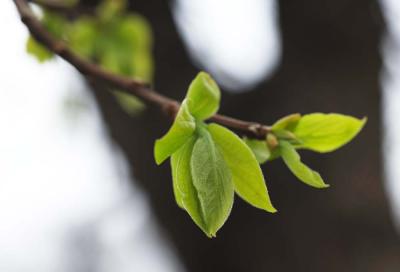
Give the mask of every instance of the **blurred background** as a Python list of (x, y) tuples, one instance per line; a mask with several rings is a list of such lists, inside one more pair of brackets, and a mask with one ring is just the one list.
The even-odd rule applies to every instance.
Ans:
[[(155, 165), (152, 152), (154, 141), (168, 129), (170, 122), (160, 111), (106, 92), (102, 86), (88, 84), (71, 66), (58, 57), (41, 64), (25, 51), (29, 33), (19, 19), (12, 1), (0, 1), (0, 133), (0, 271), (12, 272), (59, 271), (93, 272), (124, 271), (305, 271), (400, 272), (400, 124), (400, 3), (395, 0), (335, 0), (282, 1), (264, 0), (174, 0), (168, 1), (137, 0), (129, 2), (128, 9), (141, 15), (135, 19), (147, 37), (140, 64), (132, 64), (134, 75), (150, 80), (159, 92), (181, 101), (191, 80), (199, 70), (209, 71), (223, 87), (222, 113), (239, 118), (268, 124), (289, 113), (335, 112), (368, 118), (367, 126), (353, 142), (336, 152), (325, 155), (303, 152), (304, 160), (321, 174), (331, 186), (328, 190), (316, 190), (297, 181), (279, 159), (263, 166), (272, 201), (280, 212), (273, 215), (254, 209), (236, 197), (232, 214), (216, 239), (210, 240), (193, 224), (187, 214), (176, 205), (173, 196), (169, 164)], [(100, 60), (101, 64), (114, 71), (131, 74), (110, 61), (111, 57)], [(79, 8), (95, 12), (98, 1), (80, 0)], [(73, 45), (86, 45), (86, 39), (70, 39)], [(109, 48), (100, 39), (95, 39), (97, 48)], [(38, 16), (44, 16), (36, 6)], [(35, 44), (27, 48), (35, 51)]]

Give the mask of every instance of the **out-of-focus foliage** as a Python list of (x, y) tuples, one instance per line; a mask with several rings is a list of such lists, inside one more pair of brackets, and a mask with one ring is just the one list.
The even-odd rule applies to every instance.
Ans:
[[(152, 34), (150, 25), (145, 18), (138, 14), (126, 11), (126, 4), (125, 0), (103, 0), (96, 9), (93, 15), (83, 15), (70, 21), (61, 15), (44, 10), (41, 20), (44, 26), (56, 37), (65, 41), (75, 52), (81, 56), (99, 64), (104, 68), (115, 73), (127, 76), (131, 76), (147, 82), (151, 82), (153, 75), (152, 42)], [(27, 41), (27, 51), (34, 56), (41, 62), (51, 59), (54, 55), (46, 49), (31, 37)], [(117, 92), (116, 96), (122, 107), (129, 113), (134, 113), (143, 108), (143, 104), (133, 96), (125, 95)]]

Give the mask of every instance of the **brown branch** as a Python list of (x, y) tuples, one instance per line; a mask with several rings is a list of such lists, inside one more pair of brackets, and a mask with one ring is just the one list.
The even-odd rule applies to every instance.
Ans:
[(73, 5), (68, 5), (56, 0), (27, 0), (27, 2), (33, 3), (49, 11), (55, 12), (61, 14), (70, 19), (74, 19), (84, 14), (90, 15), (94, 15), (94, 10), (90, 7), (83, 5), (78, 2), (77, 4)]
[[(55, 39), (42, 25), (40, 21), (35, 16), (26, 0), (13, 0), (16, 6), (22, 22), (25, 24), (33, 37), (51, 51), (68, 62), (78, 70), (83, 75), (90, 79), (99, 81), (104, 83), (111, 87), (117, 88), (142, 99), (145, 103), (157, 106), (167, 114), (174, 117), (179, 108), (179, 102), (162, 95), (151, 88), (148, 84), (138, 80), (108, 72), (99, 66), (88, 61), (80, 57), (68, 48), (68, 47), (63, 41)], [(266, 134), (270, 131), (270, 127), (258, 123), (245, 121), (222, 115), (216, 114), (210, 120), (220, 124), (243, 132), (258, 138), (265, 138)]]

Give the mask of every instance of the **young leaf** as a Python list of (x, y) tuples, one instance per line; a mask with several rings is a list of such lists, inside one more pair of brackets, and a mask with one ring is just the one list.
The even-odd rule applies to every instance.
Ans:
[(184, 100), (178, 112), (174, 122), (172, 126), (165, 136), (155, 142), (154, 154), (155, 158), (157, 164), (161, 164), (165, 160), (181, 147), (190, 137), (194, 133), (196, 126), (195, 120), (193, 116), (189, 112), (186, 100)]
[(221, 150), (224, 158), (232, 173), (233, 183), (237, 194), (243, 199), (252, 205), (258, 208), (263, 209), (269, 212), (276, 212), (276, 209), (272, 206), (262, 172), (254, 154), (246, 144), (235, 134), (229, 130), (217, 124), (210, 124), (208, 128), (213, 138), (217, 145)]
[(35, 40), (32, 36), (29, 36), (29, 37), (26, 44), (26, 49), (29, 54), (35, 57), (41, 63), (42, 63), (51, 59), (55, 56), (54, 55), (53, 53), (49, 51)]
[(171, 156), (171, 167), (173, 179), (173, 187), (176, 201), (179, 207), (186, 210), (194, 222), (208, 235), (208, 229), (204, 220), (197, 191), (193, 184), (192, 176), (190, 169), (190, 164), (192, 156), (193, 147), (197, 138), (198, 137), (192, 136), (186, 143)]
[(212, 79), (210, 75), (204, 72), (200, 72), (192, 82), (190, 85), (187, 96), (189, 99), (189, 109), (191, 113), (195, 118), (199, 120), (203, 120), (208, 118), (215, 114), (218, 110), (220, 101), (220, 91), (218, 86), (214, 80)]
[(270, 157), (271, 155), (271, 153), (266, 143), (266, 141), (257, 140), (253, 139), (245, 138), (243, 140), (252, 151), (254, 154), (258, 162), (261, 164), (265, 163)]
[(99, 29), (95, 18), (84, 16), (70, 23), (69, 28), (69, 32), (68, 42), (72, 49), (77, 53), (82, 56), (87, 58), (92, 59), (96, 57), (96, 50), (98, 50), (99, 43), (98, 42), (99, 35), (101, 31)]
[(280, 152), (283, 159), (285, 163), (293, 174), (299, 179), (305, 183), (311, 186), (318, 188), (325, 188), (330, 186), (325, 184), (319, 173), (312, 170), (307, 166), (301, 162), (300, 156), (292, 145), (288, 141), (281, 140), (279, 146)]
[(301, 115), (298, 113), (294, 114), (292, 114), (284, 117), (275, 122), (272, 126), (272, 131), (285, 130), (291, 130), (292, 127), (296, 125), (299, 120), (301, 119)]
[(136, 97), (127, 93), (115, 90), (114, 93), (116, 99), (119, 103), (124, 111), (131, 116), (134, 116), (144, 110), (145, 106), (143, 102)]
[(332, 151), (337, 149), (344, 145), (354, 138), (360, 131), (366, 122), (366, 118), (360, 120), (353, 117), (337, 114), (329, 114), (316, 113), (312, 114), (304, 115), (293, 130), (293, 132), (302, 142), (302, 144), (296, 147), (304, 148), (323, 153)]
[(194, 146), (190, 166), (194, 186), (197, 192), (207, 230), (207, 234), (212, 237), (216, 235), (216, 232), (220, 229), (227, 219), (231, 211), (234, 197), (234, 190), (232, 182), (231, 172), (225, 162), (223, 157), (205, 126), (198, 128), (199, 136)]

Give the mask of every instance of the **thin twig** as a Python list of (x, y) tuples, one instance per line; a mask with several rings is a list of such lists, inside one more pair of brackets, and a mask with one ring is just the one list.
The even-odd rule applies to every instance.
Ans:
[[(48, 49), (68, 62), (78, 70), (82, 74), (88, 78), (103, 82), (109, 86), (122, 90), (143, 100), (145, 103), (157, 106), (167, 114), (174, 117), (179, 108), (180, 103), (155, 91), (146, 83), (138, 80), (108, 72), (99, 66), (80, 57), (72, 51), (63, 41), (56, 39), (44, 28), (39, 20), (35, 16), (26, 0), (13, 0), (16, 6), (22, 22), (26, 25), (31, 34), (34, 38)], [(225, 126), (244, 132), (257, 138), (265, 138), (266, 134), (270, 131), (270, 127), (254, 122), (245, 121), (222, 115), (216, 114), (210, 120)]]
[(73, 5), (69, 5), (59, 1), (55, 0), (27, 0), (27, 2), (34, 3), (47, 10), (61, 14), (70, 19), (74, 19), (84, 14), (87, 15), (94, 15), (94, 9), (83, 5), (78, 2), (77, 4)]

